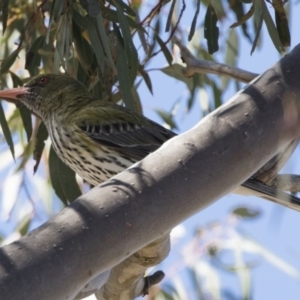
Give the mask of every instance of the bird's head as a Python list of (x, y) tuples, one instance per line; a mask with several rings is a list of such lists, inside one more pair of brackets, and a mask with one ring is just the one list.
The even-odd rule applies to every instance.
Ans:
[(91, 93), (78, 81), (67, 75), (43, 74), (35, 77), (30, 80), (22, 87), (21, 87), (0, 91), (0, 98), (16, 101), (19, 101), (23, 103), (31, 110), (45, 121), (45, 119), (53, 114), (53, 113), (66, 112), (70, 106), (73, 106), (82, 101), (88, 102), (94, 99)]

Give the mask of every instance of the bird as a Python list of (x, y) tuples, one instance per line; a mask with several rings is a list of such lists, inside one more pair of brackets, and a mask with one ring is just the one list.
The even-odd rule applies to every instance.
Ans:
[[(136, 112), (120, 105), (95, 98), (82, 83), (66, 74), (40, 74), (30, 80), (22, 87), (0, 91), (0, 98), (21, 102), (42, 119), (47, 128), (54, 149), (60, 159), (87, 182), (92, 185), (98, 185), (131, 166), (159, 148), (168, 140), (176, 136), (174, 132)], [(251, 195), (258, 196), (283, 205), (299, 209), (300, 199), (295, 196), (276, 189), (252, 177), (246, 181), (232, 192), (244, 195)]]

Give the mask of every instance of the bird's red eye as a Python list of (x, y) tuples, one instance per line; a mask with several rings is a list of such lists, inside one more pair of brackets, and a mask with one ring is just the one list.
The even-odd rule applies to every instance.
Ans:
[(39, 84), (44, 84), (48, 83), (50, 79), (47, 77), (41, 77), (38, 81)]

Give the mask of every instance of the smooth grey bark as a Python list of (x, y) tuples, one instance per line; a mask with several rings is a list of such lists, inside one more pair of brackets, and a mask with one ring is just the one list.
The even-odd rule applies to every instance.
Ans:
[(294, 140), (299, 139), (300, 71), (300, 46), (297, 46), (293, 51), (244, 90), (204, 119), (192, 129), (169, 141), (157, 151), (145, 158), (144, 160), (87, 193), (40, 227), (21, 239), (2, 248), (0, 252), (0, 295), (5, 300), (25, 299), (39, 299), (48, 300), (72, 299), (86, 283), (99, 274), (119, 263), (141, 248), (168, 232), (176, 225), (212, 203), (229, 192), (256, 172), (273, 157)]

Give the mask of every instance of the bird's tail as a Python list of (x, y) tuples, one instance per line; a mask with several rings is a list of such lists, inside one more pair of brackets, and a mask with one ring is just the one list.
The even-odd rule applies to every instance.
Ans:
[[(295, 210), (300, 211), (300, 198), (297, 197), (293, 195), (287, 193), (281, 190), (275, 189), (260, 181), (255, 179), (249, 179), (241, 185), (242, 188), (251, 189), (252, 193), (252, 195), (254, 190), (254, 195), (256, 195), (263, 198), (273, 202), (277, 203)], [(238, 189), (238, 193), (245, 194), (249, 195), (250, 194), (245, 191), (244, 193), (239, 187)]]

